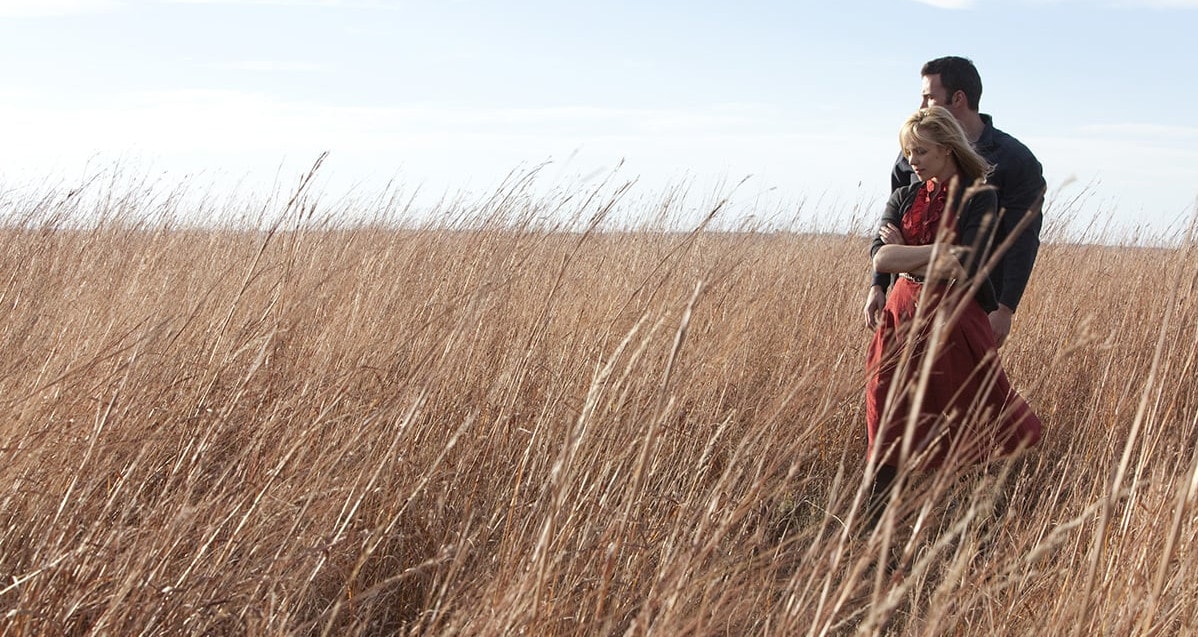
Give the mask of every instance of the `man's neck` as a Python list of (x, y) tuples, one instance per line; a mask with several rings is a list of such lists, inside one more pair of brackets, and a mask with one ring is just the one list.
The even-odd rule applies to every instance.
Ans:
[(977, 111), (968, 110), (960, 114), (957, 118), (963, 129), (968, 139), (972, 143), (976, 143), (980, 138), (985, 129), (985, 123)]

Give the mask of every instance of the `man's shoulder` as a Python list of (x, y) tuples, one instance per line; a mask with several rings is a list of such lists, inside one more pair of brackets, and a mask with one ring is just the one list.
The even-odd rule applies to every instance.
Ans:
[(887, 202), (887, 210), (886, 215), (891, 215), (900, 217), (904, 214), (906, 209), (914, 199), (918, 190), (923, 184), (923, 182), (915, 182), (898, 187), (891, 192), (890, 196)]
[(891, 197), (893, 200), (902, 201), (914, 196), (918, 189), (924, 186), (923, 181), (912, 181), (914, 182), (902, 186), (892, 192)]
[(1023, 143), (1012, 135), (998, 129), (994, 129), (995, 139), (995, 144), (1002, 153), (1011, 155), (1024, 157), (1028, 159), (1036, 159), (1031, 150)]
[(984, 119), (986, 126), (979, 141), (979, 151), (990, 160), (1000, 164), (996, 159), (1000, 158), (1010, 161), (1037, 161), (1031, 150), (1018, 139), (994, 126), (991, 116), (986, 115)]

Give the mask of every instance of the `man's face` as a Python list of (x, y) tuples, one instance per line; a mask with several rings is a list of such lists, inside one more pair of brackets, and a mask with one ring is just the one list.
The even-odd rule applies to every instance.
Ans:
[(940, 106), (951, 110), (951, 97), (941, 83), (939, 74), (922, 76), (921, 108), (927, 108), (933, 106)]

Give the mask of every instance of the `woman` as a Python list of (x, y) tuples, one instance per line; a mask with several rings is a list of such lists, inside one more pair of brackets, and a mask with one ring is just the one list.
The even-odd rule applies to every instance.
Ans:
[(997, 203), (994, 190), (978, 183), (992, 167), (971, 148), (958, 122), (942, 106), (918, 110), (900, 128), (900, 146), (920, 181), (893, 192), (871, 249), (875, 272), (898, 275), (882, 312), (870, 321), (878, 323), (868, 354), (867, 418), (870, 460), (876, 463), (874, 496), (884, 496), (900, 465), (919, 470), (982, 462), (1038, 443), (1042, 422), (1013, 390), (1001, 366), (987, 314), (997, 306), (990, 283), (978, 270), (985, 267)]

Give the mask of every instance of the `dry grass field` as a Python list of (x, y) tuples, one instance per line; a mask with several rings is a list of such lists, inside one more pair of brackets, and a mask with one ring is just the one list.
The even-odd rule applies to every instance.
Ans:
[[(1016, 463), (913, 478), (902, 509), (875, 533), (861, 532), (864, 354), (869, 336), (861, 314), (868, 264), (864, 234), (618, 230), (601, 223), (612, 198), (538, 202), (515, 196), (445, 205), (439, 226), (319, 222), (308, 199), (277, 203), (290, 211), (271, 228), (197, 229), (145, 211), (164, 202), (134, 193), (82, 205), (56, 192), (8, 203), (10, 225), (0, 233), (0, 402), (0, 635), (875, 635), (1165, 635), (1198, 633), (1198, 248), (1047, 242), (1003, 357), (1011, 378), (1045, 421), (1045, 440)], [(576, 220), (599, 219), (592, 232), (534, 222), (565, 208)]]

